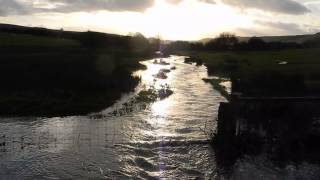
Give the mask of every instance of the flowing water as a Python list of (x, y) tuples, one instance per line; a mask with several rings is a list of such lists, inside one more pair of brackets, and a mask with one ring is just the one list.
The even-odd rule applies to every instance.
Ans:
[[(0, 125), (0, 179), (261, 179), (298, 179), (307, 174), (310, 180), (318, 177), (320, 170), (317, 166), (306, 163), (298, 166), (289, 164), (281, 168), (276, 167), (262, 156), (256, 157), (246, 157), (238, 160), (230, 172), (226, 175), (217, 164), (214, 150), (208, 143), (208, 133), (216, 128), (216, 119), (220, 102), (226, 100), (208, 84), (204, 83), (201, 78), (207, 78), (207, 69), (203, 66), (197, 66), (183, 63), (184, 57), (173, 56), (165, 59), (170, 65), (154, 64), (150, 61), (142, 62), (148, 66), (148, 70), (136, 72), (135, 75), (141, 76), (141, 83), (135, 92), (126, 95), (113, 106), (101, 112), (86, 116), (82, 116), (47, 118), (1, 118)], [(145, 108), (133, 108), (128, 112), (125, 105), (141, 90), (152, 87), (159, 88), (167, 83), (174, 92), (170, 97), (151, 103)], [(155, 79), (154, 75), (164, 68), (170, 69), (173, 65), (177, 68), (168, 73), (168, 79)]]

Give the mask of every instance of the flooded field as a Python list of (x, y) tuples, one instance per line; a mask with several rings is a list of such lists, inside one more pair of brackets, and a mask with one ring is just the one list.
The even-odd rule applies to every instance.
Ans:
[[(185, 57), (172, 56), (162, 60), (167, 63), (156, 63), (152, 60), (143, 62), (149, 69), (133, 74), (141, 77), (142, 81), (133, 93), (124, 95), (115, 105), (103, 111), (84, 116), (45, 118), (37, 117), (1, 118), (0, 125), (0, 179), (258, 179), (301, 179), (307, 177), (307, 179), (318, 179), (320, 175), (320, 168), (316, 165), (304, 163), (298, 165), (289, 163), (281, 167), (276, 166), (262, 154), (256, 157), (246, 157), (239, 159), (228, 170), (216, 163), (216, 157), (214, 149), (208, 142), (208, 133), (215, 130), (218, 111), (220, 102), (226, 101), (211, 85), (204, 82), (202, 78), (208, 78), (207, 69), (203, 66), (198, 66), (183, 63)], [(160, 94), (162, 87), (169, 87), (174, 93), (164, 98), (158, 98), (155, 102), (135, 104), (134, 98), (143, 90), (154, 89)]]

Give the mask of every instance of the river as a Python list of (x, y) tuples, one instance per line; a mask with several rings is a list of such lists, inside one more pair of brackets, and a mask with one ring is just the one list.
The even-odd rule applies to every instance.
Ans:
[[(185, 57), (172, 56), (164, 59), (169, 65), (153, 64), (153, 60), (141, 62), (149, 68), (134, 74), (141, 77), (141, 82), (134, 92), (124, 95), (115, 105), (100, 112), (84, 116), (46, 118), (34, 117), (1, 118), (0, 125), (0, 179), (279, 179), (298, 179), (306, 176), (310, 179), (317, 179), (320, 175), (320, 167), (305, 162), (299, 165), (287, 164), (282, 167), (275, 166), (262, 155), (255, 157), (245, 157), (238, 160), (227, 174), (225, 170), (216, 163), (215, 151), (208, 143), (208, 133), (216, 129), (216, 119), (220, 102), (226, 101), (210, 84), (206, 84), (202, 79), (208, 77), (206, 67), (182, 63)], [(166, 84), (175, 92), (168, 98), (151, 103), (144, 108), (135, 108), (129, 112), (123, 110), (125, 104), (143, 89), (151, 87), (159, 88)], [(176, 69), (168, 73), (168, 79), (157, 79), (153, 76), (161, 69), (165, 68), (169, 69), (175, 65)]]

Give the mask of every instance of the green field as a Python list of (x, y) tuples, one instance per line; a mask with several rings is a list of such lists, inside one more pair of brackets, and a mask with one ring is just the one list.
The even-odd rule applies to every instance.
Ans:
[[(183, 54), (195, 56), (203, 60), (206, 66), (208, 67), (212, 74), (220, 74), (225, 76), (247, 74), (258, 73), (272, 71), (289, 74), (295, 74), (300, 73), (305, 75), (308, 77), (314, 76), (320, 73), (320, 48), (308, 49), (295, 49), (275, 51), (239, 51), (211, 52), (206, 51), (192, 52), (183, 52)], [(289, 64), (283, 65), (279, 65), (279, 62), (282, 62), (285, 61)]]
[[(320, 48), (308, 48), (304, 49), (294, 49), (275, 51), (230, 51), (210, 52), (206, 51), (190, 52), (181, 52), (177, 54), (191, 56), (202, 60), (208, 69), (208, 73), (214, 76), (236, 80), (237, 79), (241, 79), (240, 91), (248, 94), (279, 95), (286, 95), (309, 94), (314, 95), (319, 94), (320, 90)], [(216, 85), (218, 83), (212, 83), (215, 88), (223, 94), (225, 92), (218, 90), (222, 88)], [(286, 62), (286, 64), (281, 64), (281, 62)]]

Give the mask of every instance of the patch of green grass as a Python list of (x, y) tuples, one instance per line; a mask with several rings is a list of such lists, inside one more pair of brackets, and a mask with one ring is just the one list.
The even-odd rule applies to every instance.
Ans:
[[(191, 52), (183, 52), (179, 54), (188, 55), (196, 55), (201, 58), (212, 74), (220, 75), (225, 77), (236, 76), (250, 75), (258, 73), (269, 72), (279, 72), (287, 74), (302, 74), (307, 77), (317, 76), (320, 72), (320, 63), (319, 59), (320, 55), (320, 48), (311, 48), (309, 49), (293, 49), (277, 51), (234, 51), (212, 52), (207, 51)], [(279, 65), (278, 62), (285, 61), (289, 63), (286, 65)]]

